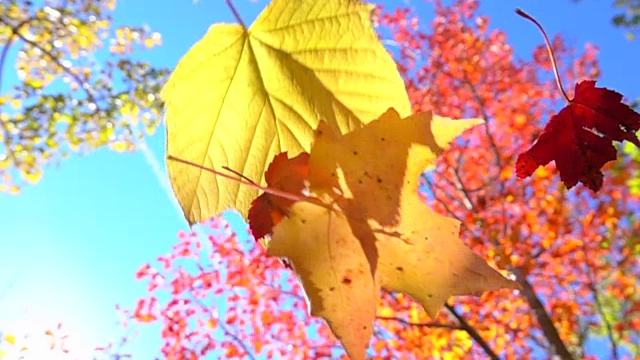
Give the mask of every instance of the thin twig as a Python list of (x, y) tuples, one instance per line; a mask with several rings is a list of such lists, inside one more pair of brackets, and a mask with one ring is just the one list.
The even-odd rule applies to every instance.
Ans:
[(475, 210), (475, 207), (471, 198), (458, 173), (457, 168), (450, 168), (452, 174), (455, 181), (455, 188), (462, 193), (463, 197), (464, 197), (463, 201), (465, 208), (469, 211)]
[[(222, 321), (217, 321), (217, 323), (223, 331), (226, 334), (232, 338), (246, 353), (248, 358), (252, 360), (256, 360), (256, 358), (245, 343), (245, 342), (240, 339), (238, 335), (230, 331)], [(200, 306), (203, 311), (207, 313), (211, 314), (212, 312), (206, 304), (192, 293), (192, 289), (189, 289), (189, 293), (193, 301)]]
[[(480, 109), (482, 117), (484, 120), (485, 132), (495, 157), (495, 161), (497, 168), (496, 176), (500, 195), (501, 194), (505, 194), (505, 183), (500, 180), (500, 174), (504, 166), (505, 166), (502, 161), (502, 155), (497, 145), (489, 126), (489, 116), (486, 110), (486, 106), (484, 100), (469, 78), (465, 72), (464, 76), (464, 80), (470, 90)], [(506, 202), (502, 201), (500, 203), (501, 211), (503, 218), (507, 219), (507, 213), (505, 203)], [(503, 237), (507, 235), (507, 222), (504, 220), (501, 232)], [(495, 240), (492, 245), (499, 246)]]
[(223, 169), (230, 172), (239, 177), (245, 180), (250, 183), (255, 184), (253, 185), (258, 185), (256, 182), (246, 176), (235, 170), (230, 168), (227, 166), (222, 166)]
[(206, 171), (222, 177), (250, 187), (255, 188), (269, 194), (297, 202), (302, 201), (310, 203), (331, 210), (330, 206), (314, 198), (305, 196), (300, 196), (273, 188), (265, 187), (260, 186), (252, 182), (237, 178), (203, 166), (187, 160), (185, 160), (168, 154), (167, 159), (195, 167), (203, 171)]
[(40, 46), (37, 42), (33, 41), (18, 33), (15, 33), (21, 40), (39, 50), (44, 54), (48, 56), (52, 62), (64, 70), (63, 71), (68, 75), (84, 90), (87, 95), (87, 100), (92, 103), (96, 104), (96, 101), (92, 90), (86, 81), (82, 80), (77, 74), (73, 72), (71, 68), (66, 66), (50, 51)]
[(452, 305), (446, 304), (444, 305), (450, 313), (455, 317), (460, 324), (460, 327), (468, 333), (483, 349), (490, 359), (495, 360), (500, 360), (497, 354), (493, 351), (489, 345), (479, 334), (455, 309)]
[[(619, 360), (618, 345), (615, 336), (614, 332), (613, 327), (606, 315), (599, 295), (598, 294), (598, 290), (596, 287), (596, 282), (595, 277), (593, 273), (593, 267), (588, 263), (587, 262), (586, 266), (589, 280), (587, 284), (588, 287), (593, 294), (595, 306), (598, 313), (604, 324), (607, 334), (608, 341), (609, 341), (612, 354), (612, 360)], [(583, 242), (582, 249), (588, 262), (591, 257), (588, 256), (588, 250), (587, 246)]]
[[(0, 18), (0, 23), (5, 24), (10, 27), (11, 33), (8, 37), (7, 42), (4, 46), (0, 55), (0, 95), (2, 95), (3, 80), (4, 68), (6, 61), (8, 57), (9, 50), (13, 44), (16, 36), (19, 36), (18, 32), (22, 27), (26, 25), (34, 19), (32, 18), (28, 18), (17, 24), (16, 26), (12, 26), (7, 22)], [(17, 160), (14, 155), (9, 146), (9, 129), (5, 123), (1, 118), (0, 120), (0, 129), (5, 135), (5, 140), (6, 156), (15, 163)], [(0, 119), (2, 114), (2, 104), (0, 104)]]
[(445, 209), (450, 216), (461, 222), (461, 225), (464, 226), (465, 224), (459, 216), (448, 206), (447, 202), (446, 202), (439, 198), (439, 197), (436, 192), (435, 185), (423, 174), (422, 173), (421, 178), (429, 188), (435, 200), (441, 204)]
[[(502, 155), (497, 145), (489, 126), (490, 119), (486, 107), (484, 100), (471, 81), (466, 72), (464, 75), (464, 81), (467, 85), (474, 99), (479, 107), (483, 121), (484, 119), (485, 134), (495, 157), (495, 163), (497, 167), (496, 178), (500, 195), (501, 194), (505, 194), (505, 185), (503, 181), (500, 181), (500, 174), (504, 166), (502, 159)], [(507, 214), (505, 204), (505, 202), (500, 202), (501, 211), (504, 218), (507, 218)], [(502, 226), (501, 233), (503, 237), (507, 235), (507, 222), (505, 221)], [(493, 245), (498, 247), (498, 243), (494, 240)], [(491, 181), (486, 182), (491, 184)]]
[[(471, 94), (476, 102), (478, 104), (482, 119), (484, 120), (485, 132), (495, 157), (496, 157), (496, 165), (500, 171), (504, 166), (502, 162), (502, 157), (499, 149), (489, 127), (490, 119), (489, 114), (487, 113), (485, 101), (480, 95), (476, 88), (469, 78), (466, 72), (464, 75), (464, 82), (468, 87), (471, 92)], [(501, 194), (504, 193), (504, 183), (500, 181), (499, 184)]]
[(391, 321), (396, 321), (408, 326), (422, 327), (447, 329), (454, 330), (466, 330), (462, 326), (458, 326), (450, 324), (439, 323), (433, 322), (419, 323), (411, 322), (401, 318), (395, 317), (391, 317), (379, 316), (375, 318), (378, 320)]

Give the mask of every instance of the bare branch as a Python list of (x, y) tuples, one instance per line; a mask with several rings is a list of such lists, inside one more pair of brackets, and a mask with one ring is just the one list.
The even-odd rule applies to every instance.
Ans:
[[(605, 313), (596, 285), (596, 281), (595, 277), (593, 273), (593, 267), (587, 263), (586, 269), (589, 280), (587, 284), (588, 287), (592, 293), (594, 298), (594, 302), (596, 306), (596, 310), (601, 318), (607, 333), (607, 337), (610, 345), (612, 358), (614, 360), (619, 360), (618, 346), (612, 324), (609, 321)], [(587, 254), (589, 249), (583, 243), (582, 247), (588, 263), (590, 258)]]
[(27, 38), (15, 30), (14, 34), (23, 41), (37, 49), (47, 56), (53, 62), (67, 73), (85, 92), (87, 96), (87, 100), (91, 103), (96, 104), (96, 100), (94, 96), (94, 92), (88, 83), (82, 79), (69, 67), (63, 64), (53, 53), (46, 49), (36, 42)]
[(454, 213), (447, 204), (446, 202), (439, 198), (435, 191), (435, 188), (433, 183), (423, 174), (421, 177), (422, 179), (429, 188), (434, 197), (435, 200), (441, 203), (447, 212), (451, 216), (462, 223), (464, 226), (464, 224), (457, 214)]
[[(256, 358), (245, 343), (239, 337), (239, 336), (234, 333), (229, 329), (227, 327), (222, 321), (217, 321), (218, 324), (225, 334), (232, 338), (232, 340), (238, 344), (246, 353), (248, 358), (252, 360), (256, 360)], [(201, 309), (207, 313), (211, 313), (211, 311), (207, 305), (203, 301), (193, 294), (191, 288), (189, 291), (191, 298)]]
[(463, 184), (461, 179), (459, 176), (457, 168), (450, 168), (452, 174), (455, 182), (454, 185), (457, 190), (462, 193), (463, 197), (463, 204), (467, 210), (471, 211), (475, 209), (473, 202), (466, 188)]
[(460, 327), (468, 333), (483, 349), (490, 359), (495, 360), (500, 360), (497, 354), (493, 351), (489, 345), (479, 334), (455, 309), (452, 305), (446, 304), (444, 305), (450, 313), (455, 317), (460, 324)]
[(521, 292), (524, 296), (532, 310), (540, 327), (548, 341), (552, 352), (562, 359), (571, 360), (575, 359), (572, 354), (571, 354), (562, 340), (550, 317), (532, 286), (528, 281), (525, 274), (519, 269), (514, 269), (513, 272), (522, 288)]
[(422, 327), (447, 329), (454, 330), (465, 330), (463, 327), (450, 324), (438, 323), (434, 322), (420, 323), (411, 322), (407, 320), (401, 318), (395, 317), (391, 317), (379, 316), (375, 319), (386, 321), (396, 321), (408, 326)]

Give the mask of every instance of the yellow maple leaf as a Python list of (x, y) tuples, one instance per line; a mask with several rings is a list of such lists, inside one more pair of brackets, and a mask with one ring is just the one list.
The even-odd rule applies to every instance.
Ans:
[(474, 295), (501, 288), (518, 288), (517, 283), (504, 277), (468, 248), (459, 238), (460, 221), (438, 214), (425, 205), (418, 195), (418, 175), (448, 146), (451, 141), (466, 129), (478, 124), (479, 120), (455, 120), (433, 117), (431, 113), (416, 114), (403, 119), (393, 110), (389, 110), (372, 122), (346, 135), (334, 134), (329, 125), (321, 123), (310, 155), (309, 182), (319, 195), (314, 201), (294, 203), (289, 212), (274, 229), (267, 251), (268, 255), (288, 258), (299, 276), (308, 298), (311, 314), (325, 318), (351, 358), (364, 359), (371, 334), (380, 287), (408, 294), (421, 304), (433, 318), (449, 297), (456, 295)]
[(376, 231), (378, 239), (377, 245), (379, 256), (377, 267), (381, 285), (386, 289), (406, 293), (422, 305), (429, 315), (433, 318), (449, 297), (457, 295), (478, 295), (485, 291), (491, 291), (503, 288), (518, 288), (517, 284), (503, 276), (487, 264), (486, 261), (469, 249), (459, 238), (460, 222), (438, 214), (424, 204), (415, 194), (406, 200), (399, 225), (385, 231)]
[(340, 187), (337, 183), (336, 168), (340, 167), (344, 173), (348, 189), (371, 218), (383, 225), (395, 224), (399, 213), (400, 198), (405, 194), (416, 194), (419, 186), (419, 176), (449, 145), (449, 143), (467, 129), (482, 123), (481, 119), (454, 120), (434, 115), (430, 112), (416, 114), (403, 119), (395, 109), (390, 108), (377, 119), (368, 124), (365, 131), (356, 131), (340, 136), (328, 123), (320, 122), (311, 151), (309, 176), (310, 190), (316, 193), (333, 193)]
[(297, 202), (291, 208), (289, 217), (279, 223), (275, 228), (273, 237), (268, 246), (268, 255), (289, 258), (301, 280), (308, 300), (310, 314), (324, 318), (336, 336), (341, 342), (352, 359), (365, 358), (366, 348), (372, 333), (380, 287), (376, 282), (371, 263), (376, 259), (369, 259), (376, 254), (375, 239), (372, 233), (366, 236), (362, 232), (369, 231), (366, 220), (346, 216), (339, 208), (324, 208), (317, 205), (304, 202)]
[[(410, 114), (410, 105), (403, 81), (391, 56), (379, 41), (370, 21), (372, 7), (355, 0), (273, 0), (247, 30), (237, 24), (214, 24), (201, 40), (192, 47), (179, 63), (162, 92), (166, 106), (167, 154), (207, 167), (219, 170), (226, 166), (264, 184), (264, 173), (268, 164), (277, 153), (288, 151), (291, 156), (309, 148), (319, 119), (324, 119), (342, 133), (361, 127), (362, 123), (374, 118), (389, 107), (395, 107), (403, 115)], [(187, 165), (169, 161), (168, 171), (175, 193), (188, 221), (193, 224), (233, 206), (245, 216), (257, 191)]]

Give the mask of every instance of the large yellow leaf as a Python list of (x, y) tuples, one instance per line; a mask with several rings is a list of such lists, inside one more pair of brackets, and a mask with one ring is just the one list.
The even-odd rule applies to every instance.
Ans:
[(364, 359), (371, 333), (369, 325), (376, 315), (369, 310), (379, 301), (379, 287), (406, 293), (420, 303), (431, 316), (435, 315), (449, 297), (456, 295), (474, 295), (501, 288), (518, 288), (517, 283), (504, 277), (464, 244), (459, 237), (460, 222), (438, 214), (423, 203), (418, 194), (418, 175), (448, 146), (451, 141), (466, 129), (478, 124), (479, 120), (455, 120), (433, 117), (429, 112), (402, 118), (393, 110), (389, 110), (374, 121), (348, 134), (340, 135), (333, 133), (329, 125), (321, 122), (310, 154), (309, 183), (318, 196), (311, 201), (316, 203), (297, 202), (275, 228), (266, 254), (290, 259), (309, 299), (312, 314), (325, 318), (352, 359)]
[[(227, 166), (264, 185), (265, 168), (277, 153), (288, 151), (291, 156), (309, 148), (315, 127), (321, 118), (343, 133), (356, 129), (388, 108), (395, 107), (403, 115), (410, 114), (410, 106), (403, 82), (391, 57), (378, 40), (370, 22), (371, 7), (355, 0), (273, 0), (248, 30), (234, 24), (216, 24), (181, 60), (162, 92), (166, 106), (167, 154), (218, 170)], [(257, 191), (187, 165), (169, 161), (168, 168), (171, 183), (188, 221), (193, 224), (233, 206), (245, 215)]]

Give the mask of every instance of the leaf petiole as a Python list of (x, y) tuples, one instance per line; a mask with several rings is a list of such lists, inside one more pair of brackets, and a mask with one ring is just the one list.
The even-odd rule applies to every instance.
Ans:
[(231, 0), (226, 0), (225, 2), (232, 12), (234, 16), (238, 22), (246, 32), (247, 28), (241, 17), (239, 13), (234, 5)]
[(551, 60), (555, 78), (558, 87), (567, 102), (571, 103), (571, 99), (569, 98), (562, 85), (557, 64), (554, 53), (552, 48), (551, 43), (545, 31), (539, 22), (534, 18), (530, 15), (521, 10), (518, 7), (515, 11), (518, 15), (534, 23), (538, 28), (541, 32), (544, 38), (549, 55)]
[(231, 169), (225, 166), (225, 170), (230, 171), (241, 178), (237, 178), (232, 176), (203, 166), (187, 160), (185, 160), (168, 154), (167, 160), (175, 161), (187, 165), (195, 167), (201, 170), (209, 172), (229, 180), (237, 182), (240, 184), (248, 186), (279, 197), (297, 202), (301, 201), (310, 203), (331, 210), (331, 206), (313, 197), (300, 196), (280, 190), (267, 187), (263, 187), (251, 180)]
[(223, 166), (222, 168), (227, 171), (228, 171), (241, 178), (255, 185), (259, 185), (258, 184), (254, 182), (254, 181), (242, 174), (237, 171), (230, 168), (226, 166)]

